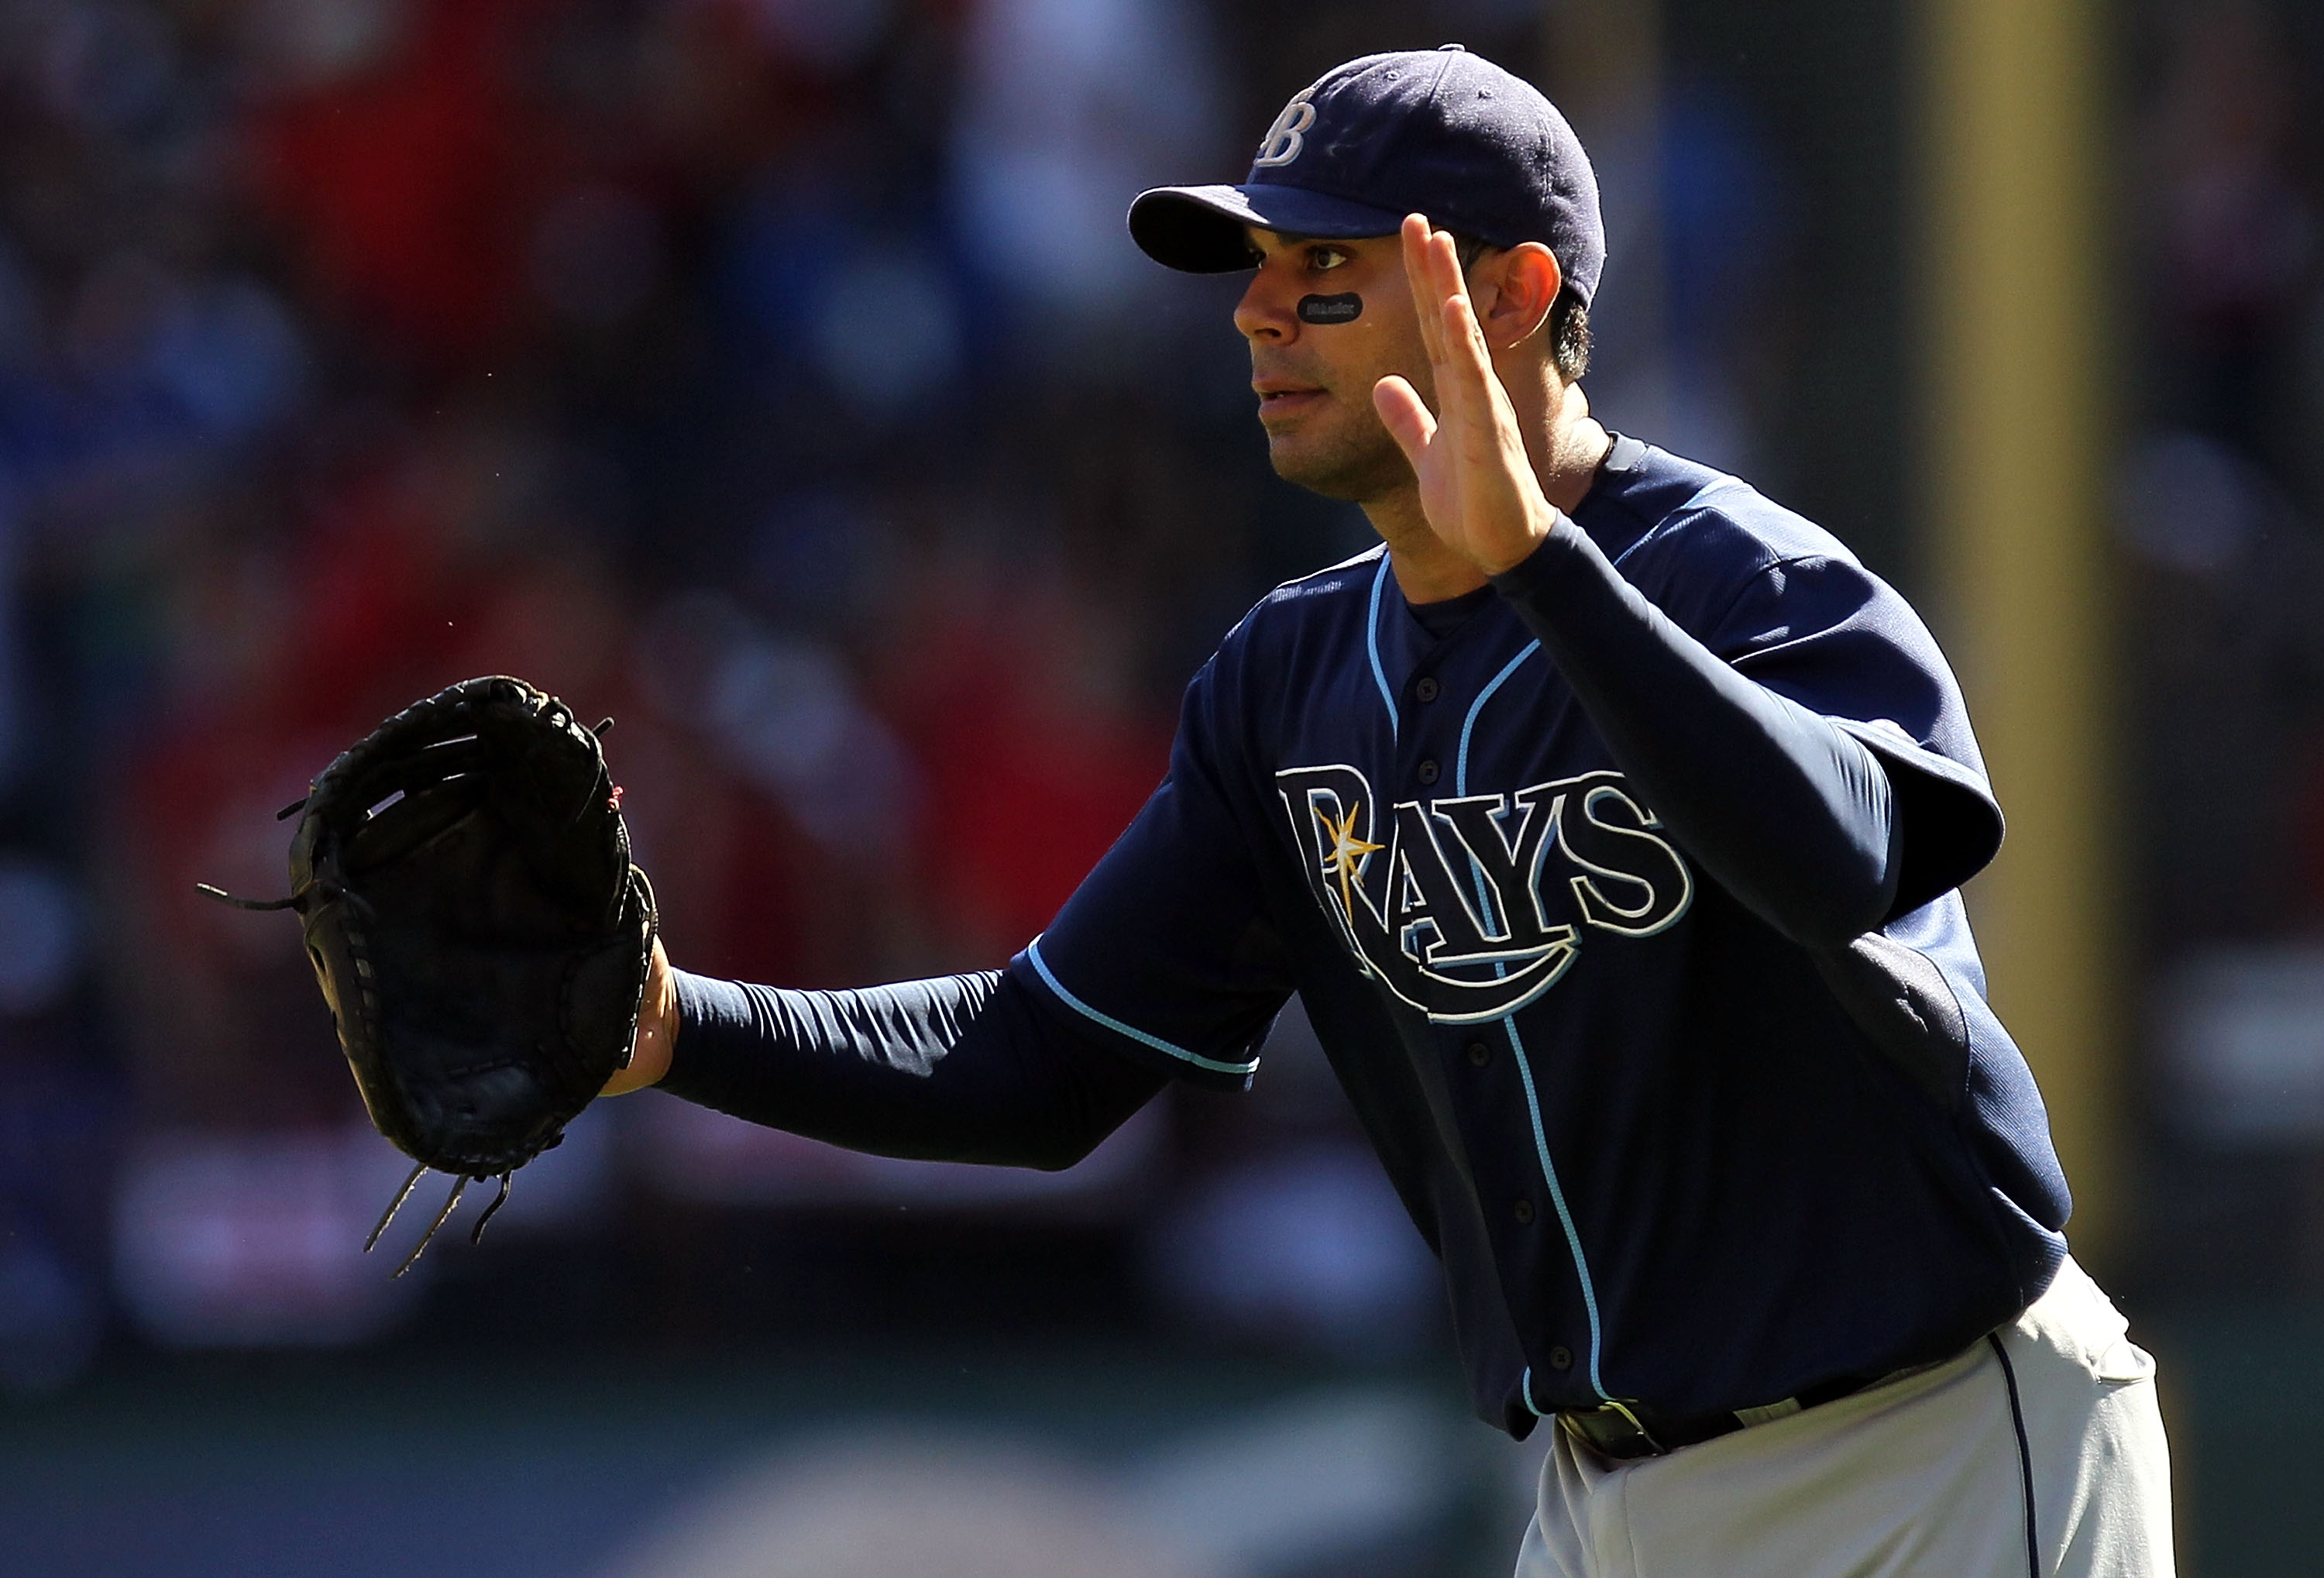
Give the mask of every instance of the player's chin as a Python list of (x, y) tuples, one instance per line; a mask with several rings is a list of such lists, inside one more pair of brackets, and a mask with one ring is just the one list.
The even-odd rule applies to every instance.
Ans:
[(1370, 433), (1323, 432), (1304, 422), (1267, 423), (1271, 466), (1285, 480), (1324, 497), (1360, 503), (1379, 497), (1410, 483), (1410, 467), (1393, 440), (1375, 421)]

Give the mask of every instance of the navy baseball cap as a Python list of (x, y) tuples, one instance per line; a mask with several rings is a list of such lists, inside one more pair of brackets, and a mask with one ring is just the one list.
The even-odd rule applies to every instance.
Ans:
[(1138, 196), (1128, 215), (1131, 237), (1155, 261), (1186, 272), (1224, 272), (1254, 265), (1245, 226), (1318, 239), (1351, 239), (1394, 235), (1406, 213), (1423, 213), (1437, 226), (1502, 248), (1529, 240), (1545, 244), (1558, 260), (1566, 289), (1588, 304), (1601, 274), (1606, 247), (1594, 171), (1567, 121), (1535, 87), (1455, 43), (1433, 51), (1376, 54), (1342, 64), (1293, 97), (1269, 128), (1243, 184), (1157, 188)]

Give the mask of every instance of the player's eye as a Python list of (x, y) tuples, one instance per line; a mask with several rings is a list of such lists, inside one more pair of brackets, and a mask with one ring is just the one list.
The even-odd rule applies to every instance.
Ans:
[(1351, 254), (1343, 248), (1329, 245), (1319, 245), (1309, 248), (1307, 263), (1311, 270), (1317, 272), (1327, 272), (1351, 261)]

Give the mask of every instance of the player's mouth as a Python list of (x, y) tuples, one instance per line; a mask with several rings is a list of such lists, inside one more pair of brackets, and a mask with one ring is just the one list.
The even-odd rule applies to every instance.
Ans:
[(1305, 412), (1329, 398), (1322, 387), (1284, 379), (1266, 378), (1255, 380), (1252, 386), (1259, 398), (1259, 417), (1262, 421), (1288, 417)]

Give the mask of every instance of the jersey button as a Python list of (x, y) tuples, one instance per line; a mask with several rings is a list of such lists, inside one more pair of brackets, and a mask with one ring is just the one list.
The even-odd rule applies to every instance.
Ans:
[(1534, 1222), (1536, 1213), (1535, 1207), (1529, 1199), (1520, 1198), (1514, 1202), (1513, 1213), (1516, 1220), (1520, 1226), (1529, 1225)]
[(1467, 1058), (1471, 1066), (1483, 1069), (1492, 1059), (1492, 1049), (1488, 1043), (1481, 1041), (1469, 1043), (1465, 1050)]
[(1424, 677), (1417, 681), (1415, 687), (1415, 695), (1417, 700), (1423, 704), (1433, 703), (1441, 695), (1441, 685), (1434, 677)]
[(1417, 764), (1416, 774), (1419, 782), (1424, 785), (1434, 785), (1437, 780), (1441, 772), (1438, 764), (1434, 759), (1425, 759)]
[(1551, 1368), (1559, 1371), (1565, 1371), (1572, 1367), (1573, 1357), (1570, 1350), (1562, 1344), (1550, 1349), (1547, 1358)]

